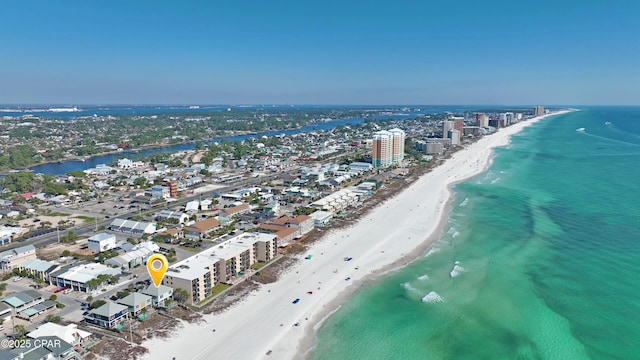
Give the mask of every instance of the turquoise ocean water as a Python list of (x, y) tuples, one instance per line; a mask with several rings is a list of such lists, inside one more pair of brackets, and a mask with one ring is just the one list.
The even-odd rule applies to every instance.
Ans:
[(601, 107), (552, 117), (531, 126), (515, 136), (508, 147), (497, 149), (493, 164), (488, 171), (456, 186), (455, 202), (446, 231), (423, 258), (370, 284), (359, 291), (320, 327), (315, 348), (308, 357), (314, 360), (337, 359), (640, 359), (640, 108), (607, 108)]

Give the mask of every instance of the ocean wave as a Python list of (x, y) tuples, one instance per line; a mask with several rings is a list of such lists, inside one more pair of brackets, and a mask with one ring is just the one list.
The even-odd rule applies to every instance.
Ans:
[(494, 184), (500, 180), (502, 178), (498, 177), (494, 179), (489, 183)]
[(422, 298), (422, 302), (429, 303), (440, 302), (444, 302), (444, 300), (439, 294), (434, 291), (431, 291)]
[(469, 198), (467, 198), (469, 197), (465, 198), (463, 202), (461, 202), (459, 206), (461, 207), (465, 207), (468, 203), (469, 202)]
[(458, 276), (466, 270), (461, 266), (459, 261), (456, 261), (453, 268), (450, 273), (450, 277), (454, 278)]
[(422, 281), (429, 280), (429, 277), (426, 273), (425, 275), (419, 276), (417, 279)]
[(413, 287), (410, 283), (407, 282), (403, 283), (400, 285), (408, 291), (418, 294), (422, 293), (417, 289), (418, 288)]
[(425, 257), (427, 257), (436, 253), (440, 251), (440, 249), (438, 248), (433, 247), (431, 248), (430, 248), (424, 256)]

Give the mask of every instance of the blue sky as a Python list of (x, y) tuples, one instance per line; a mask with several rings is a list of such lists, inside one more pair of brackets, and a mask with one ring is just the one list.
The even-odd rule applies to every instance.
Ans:
[(178, 104), (598, 104), (640, 104), (640, 1), (541, 0), (536, 2), (504, 1), (405, 1), (287, 1), (183, 1), (143, 0), (77, 1), (23, 0), (4, 3), (0, 25), (0, 103), (129, 104), (159, 103)]

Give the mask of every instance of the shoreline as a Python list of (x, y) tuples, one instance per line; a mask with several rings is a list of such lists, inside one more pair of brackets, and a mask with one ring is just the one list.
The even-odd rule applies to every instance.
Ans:
[[(408, 254), (403, 256), (393, 263), (373, 272), (368, 276), (362, 279), (356, 288), (351, 291), (344, 290), (343, 293), (338, 294), (331, 304), (330, 310), (318, 313), (313, 320), (313, 326), (305, 330), (305, 335), (300, 341), (299, 349), (294, 358), (299, 359), (306, 359), (310, 356), (314, 349), (317, 341), (317, 332), (328, 318), (340, 309), (342, 305), (347, 301), (351, 295), (361, 288), (369, 285), (374, 281), (380, 279), (380, 277), (392, 272), (398, 271), (411, 263), (429, 255), (425, 254), (442, 235), (449, 220), (456, 197), (455, 186), (473, 177), (486, 172), (490, 167), (495, 156), (495, 148), (506, 146), (511, 142), (511, 136), (518, 133), (527, 127), (549, 116), (563, 114), (571, 111), (560, 111), (544, 116), (531, 119), (523, 123), (517, 131), (509, 134), (505, 134), (505, 140), (504, 144), (497, 144), (485, 149), (490, 151), (484, 166), (478, 173), (471, 173), (460, 179), (453, 181), (446, 186), (447, 199), (435, 230), (427, 236), (425, 240), (416, 247), (413, 251)], [(396, 264), (398, 261), (402, 264)]]
[[(206, 325), (184, 324), (171, 342), (154, 338), (144, 344), (151, 351), (142, 358), (150, 359), (168, 355), (175, 349), (180, 349), (179, 359), (207, 359), (212, 356), (230, 358), (275, 358), (279, 359), (302, 358), (309, 355), (315, 343), (315, 335), (322, 322), (342, 305), (357, 290), (390, 271), (394, 271), (423, 256), (426, 250), (439, 238), (449, 218), (455, 197), (453, 187), (458, 183), (483, 172), (490, 166), (495, 148), (508, 145), (511, 135), (547, 117), (568, 112), (562, 111), (535, 118), (501, 129), (497, 133), (486, 136), (454, 154), (446, 162), (426, 173), (393, 197), (379, 204), (348, 228), (331, 230), (299, 256), (313, 255), (312, 260), (302, 260), (290, 269), (275, 283), (263, 285), (226, 311), (219, 314), (205, 315)], [(343, 261), (346, 256), (353, 257), (353, 261)], [(298, 304), (290, 304), (296, 298), (300, 299)]]

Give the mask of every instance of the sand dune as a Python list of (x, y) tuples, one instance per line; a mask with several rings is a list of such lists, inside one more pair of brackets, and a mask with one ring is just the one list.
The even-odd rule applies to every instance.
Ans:
[[(266, 285), (251, 294), (242, 302), (221, 314), (204, 316), (208, 324), (200, 325), (185, 324), (170, 340), (155, 339), (143, 344), (151, 350), (146, 359), (208, 360), (213, 359), (285, 359), (302, 358), (313, 344), (314, 326), (342, 303), (361, 285), (385, 271), (396, 268), (421, 255), (439, 235), (446, 218), (448, 201), (451, 196), (449, 185), (482, 172), (490, 163), (492, 148), (507, 145), (511, 136), (527, 126), (546, 117), (544, 116), (516, 124), (485, 137), (456, 153), (442, 165), (422, 177), (395, 197), (381, 204), (350, 228), (329, 232), (306, 253), (300, 256), (313, 255), (312, 260), (302, 260), (276, 283)], [(352, 257), (352, 261), (345, 261), (344, 257)], [(291, 303), (297, 298), (301, 300), (296, 304)]]

